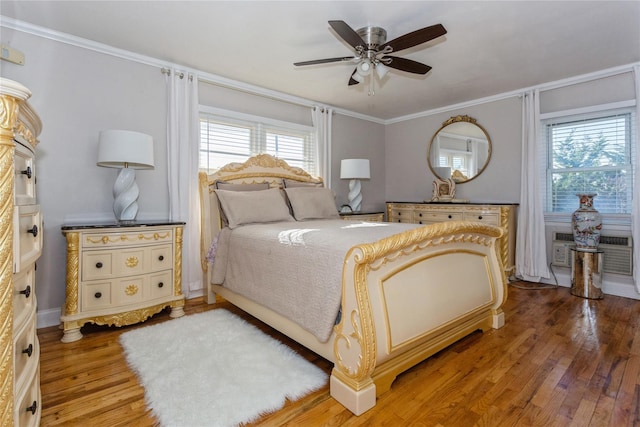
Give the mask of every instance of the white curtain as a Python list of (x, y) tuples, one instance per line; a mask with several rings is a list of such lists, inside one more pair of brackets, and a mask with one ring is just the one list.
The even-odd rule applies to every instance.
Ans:
[(636, 291), (640, 293), (640, 201), (640, 169), (640, 65), (633, 66), (635, 85), (636, 114), (635, 150), (634, 179), (633, 183), (632, 220), (632, 232), (634, 249), (633, 254), (633, 275)]
[(516, 254), (516, 276), (525, 280), (538, 282), (542, 278), (550, 278), (549, 268), (547, 264), (544, 213), (542, 202), (542, 196), (544, 189), (542, 182), (539, 152), (545, 142), (538, 136), (539, 121), (539, 90), (533, 90), (525, 93), (523, 97), (522, 114), (522, 126), (521, 191), (517, 231)]
[(167, 122), (167, 156), (170, 220), (186, 222), (183, 235), (182, 290), (185, 297), (200, 293), (203, 288), (200, 258), (200, 236), (198, 182), (199, 122), (198, 80), (197, 76), (172, 69), (167, 74), (168, 97)]
[(331, 144), (332, 122), (333, 109), (328, 108), (321, 106), (315, 106), (312, 111), (312, 117), (313, 125), (315, 129), (317, 145), (317, 153), (318, 175), (323, 178), (326, 187), (331, 189)]

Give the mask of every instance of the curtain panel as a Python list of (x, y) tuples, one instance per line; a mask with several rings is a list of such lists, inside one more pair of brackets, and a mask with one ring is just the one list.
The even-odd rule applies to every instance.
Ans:
[(541, 158), (540, 151), (544, 149), (544, 140), (538, 135), (539, 123), (539, 90), (532, 90), (526, 92), (522, 98), (523, 102), (522, 109), (522, 149), (521, 168), (522, 172), (521, 181), (521, 192), (517, 230), (516, 255), (516, 276), (525, 280), (539, 282), (541, 278), (549, 278), (550, 274), (547, 262), (544, 214), (542, 196), (544, 189), (543, 181), (544, 177), (539, 175)]
[(634, 249), (633, 254), (633, 275), (636, 291), (640, 294), (640, 250), (637, 245), (640, 245), (640, 175), (640, 85), (640, 64), (633, 67), (635, 87), (636, 115), (636, 122), (635, 143), (635, 162), (633, 172), (634, 176), (633, 185), (632, 216), (631, 225)]
[(183, 236), (182, 291), (186, 298), (201, 293), (203, 288), (200, 258), (200, 214), (198, 188), (199, 127), (198, 78), (194, 75), (171, 69), (166, 78), (168, 91), (167, 128), (167, 155), (169, 206), (169, 218), (173, 221), (182, 221), (186, 223)]

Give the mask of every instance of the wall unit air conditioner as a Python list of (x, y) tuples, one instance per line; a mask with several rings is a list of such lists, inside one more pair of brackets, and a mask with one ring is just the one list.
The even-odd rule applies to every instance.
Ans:
[[(626, 275), (633, 275), (633, 244), (631, 236), (609, 236), (601, 235), (599, 249), (604, 250), (603, 265), (603, 271), (607, 273)], [(571, 256), (570, 249), (575, 247), (572, 232), (565, 232), (557, 231), (553, 233), (552, 254), (552, 265), (566, 267), (570, 267)]]

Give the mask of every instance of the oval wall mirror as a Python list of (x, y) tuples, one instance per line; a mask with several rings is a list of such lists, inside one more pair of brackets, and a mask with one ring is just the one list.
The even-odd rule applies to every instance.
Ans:
[(476, 120), (466, 115), (453, 116), (443, 123), (442, 127), (431, 138), (428, 149), (428, 161), (429, 167), (436, 177), (442, 180), (450, 178), (457, 183), (468, 182), (481, 174), (489, 163), (492, 149), (490, 137), (484, 128), (478, 124)]

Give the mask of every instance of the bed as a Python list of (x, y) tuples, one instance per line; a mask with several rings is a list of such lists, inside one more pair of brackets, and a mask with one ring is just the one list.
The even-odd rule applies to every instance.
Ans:
[[(323, 189), (321, 180), (272, 156), (261, 154), (241, 163), (231, 163), (209, 175), (200, 173), (202, 264), (206, 302), (214, 303), (218, 295), (330, 361), (334, 364), (330, 379), (330, 395), (357, 416), (375, 406), (376, 397), (389, 390), (397, 375), (474, 331), (503, 327), (504, 314), (501, 308), (506, 298), (506, 279), (496, 251), (496, 241), (503, 234), (500, 228), (479, 223), (459, 221), (422, 226), (405, 224), (401, 229), (390, 223), (360, 223), (340, 220), (337, 211), (320, 220), (300, 212), (315, 204), (298, 195), (323, 194), (325, 203), (328, 189)], [(325, 317), (335, 316), (328, 330), (326, 324), (318, 332), (310, 323), (313, 319), (300, 320), (287, 311), (287, 307), (304, 314), (315, 309)], [(286, 201), (290, 219), (273, 221), (272, 207), (280, 204), (275, 195)], [(283, 273), (276, 282), (289, 282), (289, 290), (264, 286), (265, 278), (273, 275), (273, 271)], [(261, 201), (262, 209), (253, 209), (242, 203), (268, 194), (272, 201)], [(339, 228), (345, 239), (325, 236), (324, 225)], [(291, 294), (308, 296), (307, 302), (277, 303)], [(324, 278), (312, 278), (307, 270), (319, 265), (326, 273)], [(303, 286), (302, 282), (314, 284), (311, 290), (292, 291), (291, 286)], [(254, 219), (256, 210), (267, 216), (266, 225)], [(257, 295), (247, 294), (242, 287), (251, 285), (259, 290)], [(269, 235), (279, 236), (281, 242), (268, 246)], [(321, 259), (330, 246), (339, 251)], [(229, 191), (230, 187), (246, 189), (257, 185), (252, 191)], [(310, 247), (312, 239), (318, 239), (320, 248)], [(317, 289), (330, 288), (325, 297)], [(267, 271), (252, 271), (257, 264)], [(301, 247), (295, 248), (297, 240), (303, 242)], [(241, 267), (230, 267), (236, 261)], [(355, 237), (347, 238), (353, 230)], [(338, 297), (332, 294), (337, 287)]]

